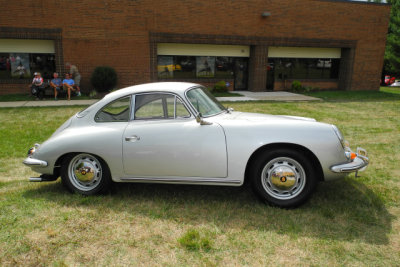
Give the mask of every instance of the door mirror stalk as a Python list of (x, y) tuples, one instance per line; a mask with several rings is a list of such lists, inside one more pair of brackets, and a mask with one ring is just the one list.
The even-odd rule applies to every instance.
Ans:
[(205, 121), (202, 119), (201, 113), (198, 112), (195, 117), (196, 118), (196, 122), (200, 124), (201, 125), (210, 125), (213, 123)]

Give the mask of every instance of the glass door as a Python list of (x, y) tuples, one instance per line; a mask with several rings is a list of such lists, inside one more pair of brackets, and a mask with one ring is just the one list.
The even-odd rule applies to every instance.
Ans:
[(246, 58), (236, 58), (234, 68), (234, 90), (247, 90), (248, 72), (248, 59)]

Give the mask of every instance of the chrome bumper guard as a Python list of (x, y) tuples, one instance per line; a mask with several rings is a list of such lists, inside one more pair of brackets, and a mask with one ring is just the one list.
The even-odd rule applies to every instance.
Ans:
[(40, 160), (36, 159), (34, 159), (29, 157), (27, 158), (23, 161), (23, 165), (24, 164), (28, 166), (40, 166), (44, 167), (48, 166), (48, 163), (45, 161)]
[(369, 163), (369, 158), (367, 157), (367, 153), (365, 149), (359, 148), (357, 148), (357, 152), (356, 155), (357, 155), (353, 160), (352, 162), (343, 164), (335, 165), (330, 168), (332, 172), (339, 173), (347, 173), (360, 171), (364, 171)]

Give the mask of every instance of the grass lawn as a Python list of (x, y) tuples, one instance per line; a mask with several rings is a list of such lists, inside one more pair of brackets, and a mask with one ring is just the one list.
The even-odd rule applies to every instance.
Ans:
[(373, 101), (380, 100), (378, 101), (395, 100), (400, 100), (400, 87), (381, 87), (379, 91), (326, 91), (314, 92), (304, 93), (307, 95), (320, 98), (329, 101)]
[(28, 183), (27, 178), (34, 173), (21, 164), (29, 147), (36, 142), (42, 142), (69, 117), (81, 109), (80, 107), (22, 108), (0, 108), (0, 252), (0, 266), (75, 266), (79, 265), (94, 266), (118, 265), (167, 266), (268, 266), (272, 265), (285, 266), (398, 266), (400, 259), (400, 94), (382, 90), (375, 95), (355, 93), (314, 93), (327, 101), (319, 102), (249, 102), (225, 103), (236, 110), (255, 112), (313, 117), (320, 121), (337, 124), (353, 148), (361, 146), (368, 150), (371, 161), (369, 168), (356, 179), (353, 175), (339, 181), (320, 183), (309, 202), (294, 211), (270, 207), (261, 203), (248, 188), (142, 184), (116, 184), (108, 195), (87, 197), (66, 192), (59, 181), (47, 183)]

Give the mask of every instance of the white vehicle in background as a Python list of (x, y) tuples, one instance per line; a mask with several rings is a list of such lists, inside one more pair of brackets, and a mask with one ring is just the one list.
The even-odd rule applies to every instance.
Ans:
[(400, 87), (400, 81), (396, 80), (395, 82), (390, 85), (390, 86), (395, 87)]

